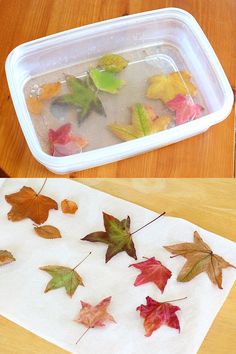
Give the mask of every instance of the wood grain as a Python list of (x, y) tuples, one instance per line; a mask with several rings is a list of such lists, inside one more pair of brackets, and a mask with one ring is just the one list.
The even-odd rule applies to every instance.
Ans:
[[(215, 232), (236, 242), (236, 179), (216, 179), (212, 180), (206, 179), (79, 179), (79, 181), (87, 185), (138, 204), (155, 211), (160, 212), (164, 210), (170, 215), (184, 218), (209, 230)], [(201, 347), (198, 354), (234, 354), (236, 345), (235, 327), (236, 319), (236, 286), (234, 286), (230, 294), (222, 308), (218, 314)], [(0, 353), (9, 354), (17, 353), (18, 354), (62, 354), (66, 352), (43, 340), (13, 323), (1, 317), (0, 318), (0, 326), (1, 330), (0, 341)]]
[[(18, 45), (24, 42), (57, 32), (94, 22), (129, 14), (171, 6), (180, 7), (193, 14), (210, 40), (222, 64), (232, 86), (235, 87), (236, 60), (236, 43), (234, 39), (236, 35), (236, 0), (101, 0), (0, 0), (0, 21), (2, 30), (0, 32), (0, 78), (1, 82), (0, 99), (0, 168), (8, 175), (12, 177), (38, 177), (55, 176), (38, 163), (33, 158), (27, 146), (17, 120), (10, 97), (4, 73), (4, 62), (9, 52)], [(70, 177), (232, 177), (234, 173), (234, 115), (233, 110), (228, 119), (218, 125), (211, 128), (204, 134), (161, 149), (119, 162), (88, 170), (71, 174)]]

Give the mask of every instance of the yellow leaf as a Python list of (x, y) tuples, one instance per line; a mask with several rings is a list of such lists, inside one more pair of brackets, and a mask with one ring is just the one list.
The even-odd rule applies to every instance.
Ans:
[(42, 85), (41, 88), (40, 100), (48, 100), (56, 96), (60, 93), (61, 88), (61, 84), (60, 82), (56, 82), (54, 83), (50, 83)]
[(197, 94), (197, 90), (194, 84), (190, 81), (191, 77), (190, 73), (186, 71), (179, 72), (173, 72), (167, 75), (158, 75), (154, 76), (149, 79), (149, 86), (146, 93), (146, 96), (151, 99), (160, 99), (165, 103), (175, 98), (179, 94), (187, 95), (191, 95), (195, 96)]

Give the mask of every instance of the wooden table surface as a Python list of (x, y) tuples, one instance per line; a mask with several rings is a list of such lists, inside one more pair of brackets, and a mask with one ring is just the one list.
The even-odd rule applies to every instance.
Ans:
[[(235, 87), (236, 60), (236, 0), (231, 0), (0, 0), (0, 21), (1, 25), (0, 38), (0, 80), (1, 84), (0, 101), (0, 174), (6, 174), (12, 177), (38, 177), (55, 176), (34, 160), (28, 148), (20, 128), (11, 100), (4, 73), (4, 63), (7, 56), (12, 49), (21, 43), (61, 31), (99, 21), (129, 14), (171, 6), (183, 8), (193, 14), (208, 37), (220, 60), (232, 86)], [(232, 177), (234, 173), (234, 115), (233, 110), (228, 119), (198, 136), (176, 144), (161, 149), (119, 162), (81, 172), (71, 174), (72, 177)]]
[[(93, 179), (80, 179), (79, 181), (87, 185), (138, 204), (155, 211), (159, 212), (164, 210), (170, 215), (184, 218), (200, 226), (234, 241), (236, 241), (236, 179), (215, 179), (211, 180), (205, 179)], [(200, 349), (198, 354), (234, 354), (236, 345), (236, 283), (230, 294), (215, 320)], [(60, 349), (0, 316), (0, 353), (9, 354), (61, 354), (66, 353), (64, 350)]]

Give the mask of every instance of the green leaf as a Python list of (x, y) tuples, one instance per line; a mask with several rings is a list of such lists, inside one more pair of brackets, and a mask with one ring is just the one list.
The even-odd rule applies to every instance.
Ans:
[(52, 276), (52, 278), (47, 285), (45, 291), (45, 293), (52, 290), (64, 287), (65, 288), (68, 295), (72, 297), (76, 290), (79, 285), (84, 286), (83, 283), (82, 279), (78, 273), (73, 269), (67, 267), (52, 265), (53, 266), (48, 266), (40, 267), (39, 269), (44, 271), (48, 273)]
[(71, 75), (68, 75), (66, 78), (67, 85), (71, 93), (61, 96), (52, 103), (55, 104), (62, 104), (71, 105), (81, 110), (80, 115), (83, 120), (88, 115), (92, 109), (101, 114), (104, 114), (104, 110), (101, 102), (96, 93), (89, 80), (82, 80)]
[(114, 134), (122, 140), (126, 141), (134, 139), (152, 134), (162, 130), (166, 130), (168, 126), (171, 121), (171, 117), (165, 116), (157, 117), (153, 109), (150, 107), (137, 103), (131, 108), (132, 114), (132, 124), (111, 124), (108, 126)]
[(120, 80), (116, 78), (116, 77), (112, 72), (106, 71), (100, 71), (96, 68), (92, 68), (89, 73), (95, 85), (99, 90), (114, 94), (118, 92), (121, 87), (125, 84), (124, 80)]
[(126, 68), (128, 64), (128, 61), (123, 58), (122, 56), (115, 54), (105, 54), (107, 55), (102, 56), (99, 61), (98, 64), (100, 67), (107, 71), (114, 72), (118, 73), (119, 72)]
[(93, 242), (101, 242), (107, 244), (108, 248), (106, 254), (106, 263), (113, 257), (117, 254), (124, 251), (131, 257), (137, 259), (135, 247), (130, 233), (130, 220), (129, 216), (125, 219), (120, 221), (111, 215), (103, 213), (104, 226), (106, 231), (102, 231), (94, 232), (85, 236), (82, 240)]

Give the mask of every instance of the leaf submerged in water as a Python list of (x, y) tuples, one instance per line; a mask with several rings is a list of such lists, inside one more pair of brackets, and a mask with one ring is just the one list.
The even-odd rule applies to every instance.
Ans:
[(117, 72), (116, 73), (120, 72), (127, 67), (128, 63), (128, 61), (121, 56), (116, 54), (107, 54), (103, 56), (102, 56), (99, 61), (98, 64), (101, 68), (107, 71), (113, 72)]
[(137, 103), (132, 108), (132, 124), (112, 124), (108, 126), (115, 135), (122, 140), (126, 141), (153, 134), (160, 131), (167, 129), (169, 124), (171, 121), (171, 117), (165, 116), (157, 117), (155, 113), (151, 107), (147, 106)]
[(82, 80), (71, 75), (67, 75), (66, 78), (67, 85), (71, 93), (60, 96), (52, 102), (51, 110), (56, 110), (56, 106), (59, 105), (63, 110), (68, 106), (72, 106), (76, 108), (80, 111), (79, 115), (81, 120), (88, 116), (91, 111), (93, 110), (100, 114), (105, 115), (104, 109), (100, 100), (97, 95), (96, 91), (94, 89), (91, 85), (89, 79), (85, 80)]
[(96, 68), (92, 68), (89, 73), (90, 73), (90, 76), (98, 90), (99, 90), (113, 94), (118, 93), (118, 92), (125, 83), (124, 80), (119, 80), (112, 72), (108, 71), (101, 71)]

